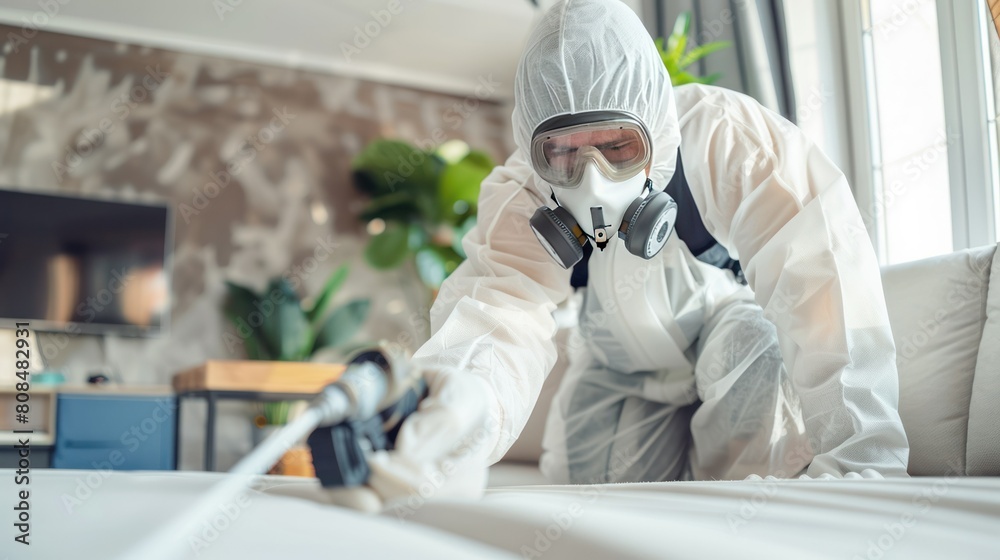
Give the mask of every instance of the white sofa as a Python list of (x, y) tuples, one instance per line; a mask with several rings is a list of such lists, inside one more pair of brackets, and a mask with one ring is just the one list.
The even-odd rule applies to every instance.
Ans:
[[(1000, 256), (996, 246), (987, 246), (914, 262), (884, 268), (882, 274), (890, 320), (897, 348), (900, 382), (900, 413), (911, 445), (909, 471), (913, 475), (1000, 475)], [(544, 483), (544, 479), (537, 468), (545, 420), (565, 365), (559, 363), (544, 385), (540, 398), (522, 435), (501, 463), (491, 469), (490, 486), (502, 486)]]

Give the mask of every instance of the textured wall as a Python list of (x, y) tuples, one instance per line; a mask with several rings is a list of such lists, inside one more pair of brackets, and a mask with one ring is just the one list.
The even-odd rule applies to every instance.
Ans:
[[(81, 382), (89, 371), (108, 367), (130, 383), (168, 383), (171, 373), (209, 358), (239, 355), (239, 348), (227, 348), (222, 335), (226, 327), (220, 312), (224, 278), (262, 287), (269, 278), (286, 273), (297, 277), (310, 292), (319, 288), (333, 267), (349, 261), (353, 271), (344, 296), (367, 294), (375, 299), (366, 337), (397, 337), (401, 331), (420, 331), (425, 297), (404, 272), (387, 275), (370, 270), (358, 259), (365, 240), (353, 216), (363, 201), (355, 194), (349, 175), (349, 161), (370, 139), (391, 135), (427, 145), (431, 139), (460, 138), (502, 160), (511, 149), (508, 108), (491, 103), (352, 79), (40, 32), (14, 52), (8, 45), (0, 61), (0, 186), (35, 191), (53, 191), (138, 200), (167, 200), (174, 206), (173, 303), (169, 333), (149, 340), (44, 335), (49, 364), (63, 369), (72, 382)], [(0, 38), (18, 30), (0, 25)]]

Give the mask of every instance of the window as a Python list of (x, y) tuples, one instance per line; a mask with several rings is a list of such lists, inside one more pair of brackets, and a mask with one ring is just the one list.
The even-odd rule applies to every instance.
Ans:
[[(848, 72), (863, 73), (851, 108), (868, 116), (850, 134), (852, 142), (862, 146), (862, 169), (855, 169), (868, 184), (858, 190), (859, 202), (883, 265), (904, 262), (998, 241), (1000, 237), (1000, 205), (996, 110), (1000, 96), (993, 79), (1000, 67), (1000, 45), (982, 0), (856, 0), (844, 10), (845, 53)], [(852, 58), (851, 41), (859, 44)]]
[(989, 102), (987, 117), (988, 117), (989, 137), (992, 143), (990, 152), (992, 156), (991, 167), (993, 171), (993, 191), (995, 236), (1000, 241), (1000, 147), (1000, 129), (997, 122), (997, 107), (1000, 107), (1000, 65), (1000, 37), (997, 32), (998, 28), (994, 26), (992, 21), (987, 21), (985, 25), (986, 29), (984, 33), (988, 44), (990, 67), (986, 75), (992, 79), (992, 95), (988, 96)]
[(936, 4), (933, 0), (913, 1), (907, 11), (903, 11), (895, 0), (868, 0), (862, 10), (862, 17), (872, 123), (871, 134), (875, 222), (878, 228), (880, 249), (886, 263), (902, 262), (950, 252), (953, 244), (950, 205), (948, 162), (949, 141), (946, 130)]

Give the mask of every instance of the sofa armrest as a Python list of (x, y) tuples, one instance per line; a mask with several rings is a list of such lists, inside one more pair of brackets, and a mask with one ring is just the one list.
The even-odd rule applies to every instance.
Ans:
[(982, 341), (979, 350), (970, 404), (967, 452), (967, 475), (1000, 476), (1000, 391), (1000, 250), (992, 257), (992, 265), (988, 279), (988, 290)]
[[(899, 411), (910, 443), (910, 459), (908, 470), (913, 475), (967, 474), (967, 451), (970, 447), (970, 409), (977, 372), (977, 362), (984, 340), (988, 290), (996, 246), (961, 251), (941, 256), (884, 268), (882, 275), (890, 321), (896, 346), (900, 385)], [(971, 445), (978, 445), (979, 439), (973, 439)]]

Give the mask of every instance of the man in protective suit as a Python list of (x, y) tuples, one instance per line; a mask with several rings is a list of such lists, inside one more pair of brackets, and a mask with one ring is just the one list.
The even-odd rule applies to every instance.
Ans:
[(566, 0), (549, 9), (530, 36), (516, 73), (513, 127), (517, 150), (482, 183), (478, 224), (463, 240), (468, 258), (444, 284), (431, 312), (433, 336), (413, 358), (429, 383), (430, 393), (418, 412), (404, 422), (394, 451), (375, 456), (370, 487), (381, 500), (414, 496), (475, 496), (484, 489), (486, 466), (500, 459), (522, 430), (557, 355), (553, 311), (579, 288), (583, 293), (578, 332), (567, 347), (572, 364), (558, 392), (546, 428), (542, 470), (552, 481), (581, 483), (691, 479), (741, 479), (749, 476), (868, 477), (906, 475), (908, 444), (897, 410), (898, 386), (895, 353), (876, 258), (844, 174), (792, 124), (743, 94), (698, 84), (673, 88), (654, 44), (635, 14), (617, 0)]

